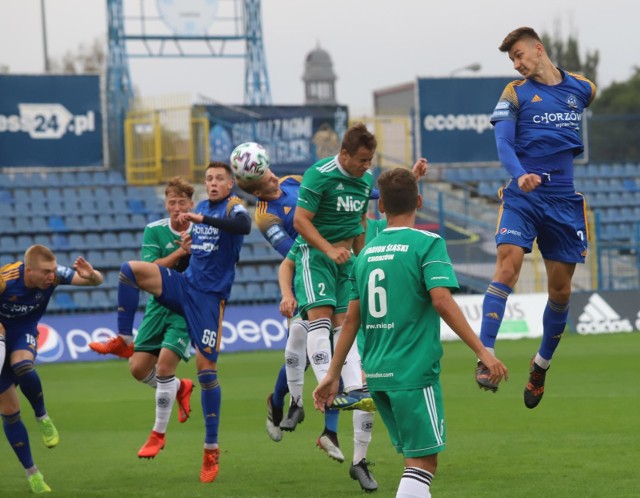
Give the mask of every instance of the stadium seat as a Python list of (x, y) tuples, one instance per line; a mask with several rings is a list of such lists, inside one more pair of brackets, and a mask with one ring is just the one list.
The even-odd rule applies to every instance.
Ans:
[(267, 282), (263, 284), (263, 296), (265, 300), (270, 301), (275, 301), (279, 300), (281, 296), (280, 293), (279, 287), (276, 283), (272, 282)]
[(140, 249), (142, 240), (142, 235), (138, 236), (134, 235), (134, 233), (127, 231), (123, 231), (118, 233), (119, 244), (120, 248), (125, 249)]
[(102, 238), (102, 244), (105, 249), (120, 249), (121, 245), (116, 232), (104, 232)]
[(49, 226), (52, 231), (57, 232), (67, 232), (68, 228), (65, 223), (63, 217), (58, 215), (54, 215), (49, 217)]
[(66, 250), (70, 250), (69, 240), (67, 236), (63, 234), (57, 233), (52, 235), (51, 240), (51, 249), (55, 251)]
[(145, 214), (147, 211), (145, 205), (144, 200), (140, 199), (128, 199), (126, 202), (128, 208), (132, 213), (141, 214)]
[(76, 305), (79, 310), (84, 310), (86, 311), (91, 309), (91, 298), (89, 292), (86, 290), (82, 289), (80, 290), (75, 290), (73, 299)]
[(18, 239), (11, 235), (3, 235), (0, 241), (0, 252), (3, 254), (10, 254), (21, 251), (21, 249), (18, 243)]
[(85, 235), (85, 247), (89, 249), (94, 249), (98, 250), (102, 249), (102, 239), (99, 233), (89, 233)]
[(62, 291), (59, 291), (54, 294), (53, 302), (55, 303), (55, 307), (61, 310), (73, 310), (78, 309), (70, 293)]
[(91, 304), (93, 309), (100, 310), (104, 310), (113, 308), (115, 303), (113, 303), (109, 300), (108, 295), (106, 291), (101, 289), (91, 290)]

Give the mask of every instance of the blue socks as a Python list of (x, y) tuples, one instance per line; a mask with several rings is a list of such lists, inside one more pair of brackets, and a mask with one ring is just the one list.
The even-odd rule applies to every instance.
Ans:
[(9, 443), (24, 468), (28, 469), (34, 466), (27, 430), (20, 416), (20, 411), (10, 415), (1, 415), (2, 419), (4, 432)]
[(484, 346), (488, 348), (494, 348), (499, 329), (502, 322), (508, 296), (513, 290), (509, 287), (499, 282), (492, 282), (487, 289), (483, 302), (482, 311), (482, 317), (480, 339)]
[(551, 360), (555, 351), (558, 346), (566, 325), (568, 316), (569, 303), (561, 304), (548, 300), (543, 316), (543, 336), (539, 352), (540, 356), (547, 360)]
[(35, 370), (33, 360), (23, 360), (12, 365), (13, 370), (18, 384), (22, 392), (33, 408), (36, 418), (43, 417), (46, 413), (42, 384), (38, 374)]
[(272, 399), (272, 403), (274, 407), (282, 409), (284, 407), (285, 397), (289, 390), (287, 382), (286, 371), (285, 365), (283, 364), (279, 372), (277, 380), (274, 389)]
[(338, 431), (339, 410), (326, 408), (325, 410), (325, 414), (324, 418), (325, 422), (325, 428), (333, 432), (337, 433)]
[(121, 266), (119, 275), (117, 321), (119, 334), (133, 336), (133, 324), (136, 312), (139, 302), (139, 289), (136, 279), (129, 262), (125, 262)]
[(205, 444), (218, 444), (218, 434), (221, 398), (221, 390), (217, 375), (217, 370), (202, 370), (198, 372), (198, 380), (201, 387), (201, 401), (205, 423)]

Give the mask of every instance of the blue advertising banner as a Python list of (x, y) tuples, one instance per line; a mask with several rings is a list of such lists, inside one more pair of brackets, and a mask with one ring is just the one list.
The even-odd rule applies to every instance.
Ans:
[(344, 106), (249, 106), (235, 107), (212, 105), (204, 106), (210, 122), (210, 160), (228, 161), (232, 150), (239, 144), (245, 142), (258, 142), (266, 148), (269, 154), (271, 167), (276, 175), (291, 174), (302, 174), (306, 168), (318, 160), (338, 153), (344, 133), (348, 126), (348, 109)]
[(443, 163), (485, 163), (498, 161), (493, 128), (490, 122), (490, 117), (505, 86), (518, 77), (475, 77), (471, 78), (419, 78), (417, 82), (418, 113), (419, 149), (422, 157), (427, 157), (432, 164)]
[(103, 166), (103, 141), (100, 90), (100, 77), (96, 75), (58, 75), (54, 76), (24, 75), (0, 75), (0, 167), (17, 166), (58, 167)]
[[(93, 341), (105, 341), (117, 335), (115, 313), (104, 313), (100, 314), (77, 314), (64, 316), (56, 315), (45, 315), (39, 325), (38, 350), (37, 363), (90, 361), (116, 359), (114, 356), (102, 356), (90, 350), (88, 344)], [(287, 320), (280, 315), (276, 305), (261, 305), (259, 306), (231, 306), (225, 309), (221, 347), (222, 353), (261, 350), (283, 350), (286, 342), (287, 332)], [(139, 326), (144, 313), (137, 313), (134, 327)]]

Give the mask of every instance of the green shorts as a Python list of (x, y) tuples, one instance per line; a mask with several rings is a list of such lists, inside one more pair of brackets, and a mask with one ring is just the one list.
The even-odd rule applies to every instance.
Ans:
[(371, 391), (371, 395), (375, 403), (376, 408), (387, 428), (393, 445), (398, 453), (402, 453), (405, 458), (423, 457), (444, 451), (446, 438), (442, 393), (439, 380), (436, 384), (421, 389), (390, 391)]
[(156, 352), (163, 348), (171, 350), (179, 356), (184, 362), (188, 361), (191, 355), (191, 344), (185, 319), (180, 315), (171, 311), (158, 303), (153, 302), (148, 305), (140, 327), (134, 341), (134, 351), (139, 352)]
[(307, 319), (307, 310), (322, 306), (330, 306), (334, 308), (334, 314), (345, 313), (348, 306), (351, 284), (348, 279), (355, 259), (353, 255), (346, 263), (338, 265), (320, 251), (306, 244), (300, 244), (296, 257), (295, 292), (298, 303), (299, 312), (303, 318)]

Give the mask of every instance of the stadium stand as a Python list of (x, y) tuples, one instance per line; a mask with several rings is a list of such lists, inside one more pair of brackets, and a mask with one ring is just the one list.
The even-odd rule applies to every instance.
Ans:
[[(143, 230), (147, 223), (165, 217), (163, 190), (155, 187), (128, 186), (121, 173), (107, 170), (73, 172), (1, 173), (0, 178), (0, 266), (22, 259), (25, 249), (35, 243), (43, 243), (55, 251), (61, 264), (71, 266), (78, 255), (83, 255), (105, 275), (105, 282), (99, 289), (61, 288), (55, 294), (47, 312), (55, 313), (114, 310), (117, 302), (118, 273), (122, 262), (139, 259)], [(265, 241), (258, 229), (254, 226), (252, 231), (245, 239), (237, 269), (237, 276), (230, 302), (241, 304), (278, 303), (277, 269), (282, 257)], [(148, 299), (148, 295), (142, 292), (140, 304), (142, 310)]]

